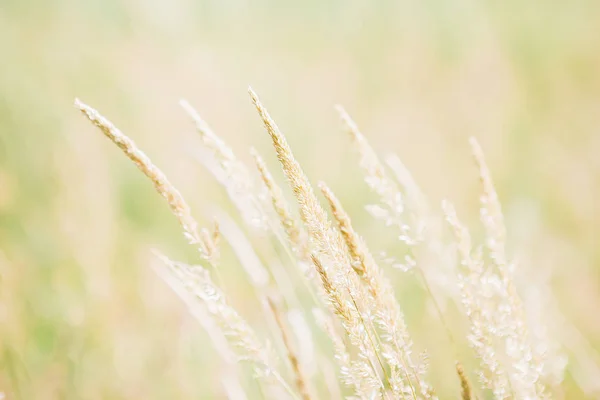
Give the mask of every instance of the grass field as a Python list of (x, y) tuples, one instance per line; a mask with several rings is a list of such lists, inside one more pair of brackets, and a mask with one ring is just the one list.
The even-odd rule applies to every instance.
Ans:
[[(0, 390), (9, 399), (158, 399), (241, 398), (225, 391), (229, 368), (203, 328), (156, 271), (158, 261), (153, 250), (190, 265), (203, 262), (182, 235), (180, 226), (146, 177), (73, 106), (75, 97), (95, 108), (138, 144), (184, 196), (200, 226), (210, 228), (216, 214), (222, 229), (218, 280), (234, 308), (251, 324), (259, 338), (271, 338), (286, 380), (293, 381), (281, 338), (265, 297), (244, 271), (248, 247), (238, 261), (239, 228), (250, 241), (259, 263), (271, 271), (291, 271), (290, 251), (269, 232), (250, 226), (213, 174), (216, 157), (178, 102), (184, 97), (249, 169), (257, 187), (263, 187), (250, 150), (253, 146), (263, 158), (298, 219), (300, 209), (246, 88), (251, 84), (278, 124), (328, 214), (329, 206), (316, 184), (323, 180), (336, 195), (393, 287), (417, 353), (426, 349), (430, 360), (427, 377), (440, 399), (460, 398), (460, 383), (455, 371), (456, 351), (478, 398), (495, 398), (477, 382), (480, 359), (468, 343), (469, 326), (454, 281), (447, 281), (439, 261), (424, 261), (433, 299), (418, 273), (389, 267), (380, 252), (402, 258), (410, 246), (397, 240), (399, 235), (364, 209), (381, 199), (365, 183), (356, 148), (334, 106), (341, 103), (383, 160), (396, 153), (426, 196), (429, 209), (443, 222), (442, 200), (450, 199), (477, 245), (490, 235), (479, 222), (481, 188), (478, 167), (473, 162), (468, 138), (475, 137), (482, 147), (501, 203), (507, 229), (506, 246), (509, 260), (518, 260), (514, 280), (534, 335), (547, 333), (559, 342), (568, 363), (560, 385), (548, 389), (554, 398), (575, 399), (600, 397), (600, 321), (595, 317), (600, 303), (600, 157), (600, 4), (593, 1), (560, 2), (386, 1), (368, 3), (356, 1), (307, 2), (226, 0), (222, 1), (0, 0), (0, 377)], [(336, 379), (332, 344), (312, 317), (310, 292), (298, 288), (297, 307), (312, 330), (316, 357), (330, 360), (330, 371), (314, 360), (304, 366), (321, 399), (326, 397), (327, 370)], [(253, 376), (252, 366), (240, 366), (239, 380), (248, 398), (278, 397), (280, 392), (270, 393)], [(302, 286), (299, 276), (287, 278), (274, 276), (279, 291)], [(443, 237), (454, 244), (452, 226), (442, 223)], [(259, 192), (260, 201), (268, 200), (267, 192)]]

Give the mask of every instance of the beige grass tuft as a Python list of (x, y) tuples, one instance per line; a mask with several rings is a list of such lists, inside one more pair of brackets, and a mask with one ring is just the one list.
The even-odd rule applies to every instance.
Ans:
[[(332, 222), (286, 140), (254, 92), (249, 88), (250, 96), (270, 137), (285, 176), (293, 191), (300, 215), (298, 222), (279, 187), (256, 149), (251, 152), (272, 205), (263, 205), (265, 188), (255, 186), (249, 169), (186, 101), (180, 103), (193, 120), (204, 146), (213, 152), (206, 164), (224, 186), (247, 226), (264, 228), (268, 235), (259, 234), (262, 246), (255, 245), (254, 238), (223, 213), (217, 212), (218, 222), (210, 229), (199, 229), (187, 203), (161, 170), (125, 135), (94, 109), (76, 99), (75, 106), (134, 162), (164, 198), (181, 225), (187, 239), (200, 250), (201, 257), (217, 268), (220, 259), (219, 244), (222, 235), (231, 246), (263, 306), (268, 329), (263, 338), (230, 303), (220, 285), (215, 283), (206, 268), (173, 261), (159, 254), (163, 265), (157, 269), (158, 274), (181, 298), (206, 330), (227, 367), (235, 361), (248, 361), (257, 377), (262, 396), (266, 398), (309, 400), (319, 398), (319, 386), (327, 385), (329, 397), (342, 397), (338, 388), (332, 383), (331, 362), (317, 352), (302, 312), (302, 295), (279, 256), (283, 249), (289, 262), (310, 266), (305, 283), (317, 306), (312, 310), (316, 321), (330, 339), (329, 345), (339, 368), (338, 378), (356, 399), (438, 399), (426, 376), (425, 358), (413, 354), (413, 341), (392, 284), (353, 225), (351, 218), (331, 189), (321, 182), (319, 187), (331, 210)], [(564, 369), (549, 341), (539, 339), (539, 327), (528, 319), (526, 304), (519, 295), (514, 277), (515, 267), (506, 252), (506, 229), (500, 203), (481, 148), (474, 138), (470, 141), (482, 184), (480, 213), (485, 232), (485, 246), (477, 247), (449, 201), (442, 204), (444, 218), (431, 212), (425, 198), (399, 158), (389, 157), (388, 162), (397, 179), (390, 177), (378, 156), (346, 112), (337, 107), (342, 119), (357, 148), (367, 184), (379, 196), (379, 203), (368, 208), (373, 216), (399, 228), (400, 238), (407, 248), (405, 271), (417, 270), (450, 339), (455, 353), (459, 350), (420, 264), (428, 262), (436, 268), (446, 264), (455, 290), (445, 293), (446, 297), (459, 303), (468, 320), (467, 340), (479, 362), (479, 385), (496, 399), (549, 399), (552, 386), (546, 384), (550, 374), (559, 383)], [(237, 370), (231, 369), (223, 379), (228, 397), (246, 398)], [(464, 400), (475, 399), (476, 388), (471, 385), (461, 363), (454, 365), (461, 385), (460, 397)], [(269, 337), (284, 345), (277, 347), (286, 363), (280, 363), (269, 341)], [(278, 298), (284, 299), (293, 309), (287, 322)], [(454, 239), (447, 243), (443, 227), (450, 226)], [(286, 377), (292, 377), (294, 385), (287, 384)], [(454, 267), (455, 252), (460, 264)], [(284, 247), (274, 246), (273, 238)]]

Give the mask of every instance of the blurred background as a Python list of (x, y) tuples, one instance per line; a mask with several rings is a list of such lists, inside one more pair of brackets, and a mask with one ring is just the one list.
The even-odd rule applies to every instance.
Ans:
[[(198, 161), (199, 138), (177, 101), (185, 97), (242, 159), (250, 162), (249, 146), (258, 148), (279, 180), (283, 183), (269, 140), (245, 90), (251, 84), (278, 123), (312, 181), (326, 180), (339, 196), (369, 242), (377, 244), (387, 232), (363, 210), (372, 197), (362, 179), (355, 154), (333, 106), (342, 103), (380, 153), (397, 153), (436, 208), (445, 197), (452, 200), (465, 220), (477, 230), (479, 188), (467, 138), (477, 136), (485, 152), (506, 214), (511, 254), (544, 275), (556, 293), (560, 310), (594, 347), (600, 344), (600, 245), (600, 3), (596, 1), (533, 1), (415, 0), (364, 2), (360, 1), (128, 0), (0, 0), (0, 390), (10, 399), (177, 399), (224, 398), (214, 363), (215, 355), (205, 333), (151, 268), (151, 248), (158, 248), (173, 258), (197, 262), (168, 209), (143, 175), (72, 106), (75, 96), (92, 105), (138, 143), (184, 194), (201, 223), (208, 222), (215, 203), (233, 214), (233, 208), (220, 186)], [(229, 293), (240, 311), (252, 321), (254, 310), (244, 299), (250, 288), (234, 263), (224, 268)], [(422, 301), (408, 301), (406, 313), (417, 338), (429, 348), (437, 346), (419, 319)], [(567, 374), (565, 398), (583, 398), (583, 394)], [(453, 378), (433, 377), (438, 386), (454, 388)], [(415, 294), (413, 289), (398, 290), (404, 300)], [(394, 280), (402, 281), (402, 271), (391, 271)]]

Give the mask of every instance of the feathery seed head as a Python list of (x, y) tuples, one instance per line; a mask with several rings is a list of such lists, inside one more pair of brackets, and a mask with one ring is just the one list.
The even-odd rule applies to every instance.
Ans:
[(295, 376), (295, 382), (300, 395), (303, 400), (309, 400), (313, 397), (310, 393), (309, 384), (291, 339), (288, 328), (284, 321), (280, 307), (277, 301), (271, 296), (267, 296), (267, 301), (280, 332), (282, 340), (287, 352), (287, 356)]
[(324, 182), (320, 182), (319, 187), (330, 206), (333, 215), (338, 224), (339, 229), (346, 244), (351, 257), (352, 267), (356, 273), (360, 276), (364, 275), (365, 271), (364, 258), (363, 250), (358, 236), (354, 231), (352, 227), (350, 218), (341, 205), (337, 198)]
[(249, 93), (256, 108), (272, 141), (279, 160), (282, 166), (284, 173), (290, 184), (298, 202), (302, 219), (308, 229), (311, 240), (319, 244), (319, 247), (328, 246), (328, 237), (331, 233), (331, 227), (325, 212), (319, 203), (310, 184), (308, 179), (293, 154), (284, 136), (282, 135), (274, 121), (273, 121), (253, 90), (249, 87)]
[(158, 193), (166, 199), (171, 210), (182, 226), (186, 237), (190, 243), (198, 246), (203, 257), (213, 264), (218, 257), (217, 244), (208, 236), (201, 237), (198, 231), (196, 220), (192, 217), (190, 208), (180, 193), (157, 166), (153, 164), (149, 157), (137, 147), (134, 141), (121, 132), (114, 124), (104, 117), (96, 110), (75, 98), (75, 106), (115, 144), (119, 147), (130, 160), (150, 179)]
[(192, 120), (196, 127), (199, 134), (205, 145), (215, 152), (221, 160), (232, 162), (236, 160), (236, 158), (233, 152), (218, 135), (215, 134), (208, 124), (191, 105), (191, 104), (184, 99), (181, 99), (179, 103), (180, 105)]
[(456, 362), (456, 369), (461, 385), (461, 396), (462, 400), (470, 400), (474, 399), (471, 386), (464, 370), (460, 362)]
[(277, 214), (293, 250), (301, 259), (308, 259), (308, 251), (301, 231), (298, 226), (284, 197), (282, 191), (273, 178), (267, 167), (265, 162), (256, 150), (252, 147), (251, 153), (254, 158), (262, 179), (268, 191), (274, 209)]

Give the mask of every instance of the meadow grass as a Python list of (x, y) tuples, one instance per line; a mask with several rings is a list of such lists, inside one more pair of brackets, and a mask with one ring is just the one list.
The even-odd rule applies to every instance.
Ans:
[[(221, 233), (218, 227), (199, 230), (188, 204), (162, 171), (124, 134), (93, 108), (76, 99), (75, 106), (133, 161), (165, 199), (191, 245), (199, 249), (198, 265), (176, 262), (161, 254), (157, 273), (177, 293), (207, 332), (229, 365), (246, 362), (259, 383), (261, 397), (307, 399), (344, 397), (366, 399), (438, 399), (436, 389), (429, 379), (428, 355), (415, 352), (415, 341), (394, 288), (384, 267), (392, 265), (415, 277), (429, 296), (433, 312), (442, 329), (428, 334), (444, 336), (450, 347), (447, 363), (455, 366), (455, 398), (535, 399), (559, 398), (566, 365), (563, 349), (546, 329), (527, 315), (528, 308), (515, 283), (514, 272), (518, 266), (505, 249), (507, 232), (498, 196), (480, 146), (473, 137), (469, 142), (482, 185), (480, 212), (485, 239), (478, 245), (448, 200), (439, 207), (431, 207), (408, 172), (397, 159), (388, 169), (343, 108), (337, 108), (356, 150), (366, 183), (380, 201), (367, 207), (374, 219), (395, 230), (402, 253), (401, 260), (382, 260), (371, 251), (333, 191), (322, 181), (318, 186), (331, 213), (327, 212), (282, 133), (253, 90), (249, 89), (251, 99), (268, 134), (297, 206), (290, 204), (259, 153), (252, 149), (257, 171), (245, 165), (210, 128), (186, 100), (180, 103), (195, 124), (205, 147), (213, 153), (213, 167), (249, 230), (269, 240), (274, 260), (264, 260), (252, 246), (254, 237), (244, 238), (242, 230), (232, 236), (233, 222), (226, 220)], [(262, 317), (268, 329), (256, 330), (229, 301), (225, 283), (220, 276), (222, 235), (238, 255), (262, 307)], [(237, 370), (225, 381), (240, 390), (226, 392), (230, 398), (246, 398), (242, 370)], [(453, 303), (462, 314), (463, 325), (450, 324), (439, 298)], [(303, 340), (316, 337), (328, 337), (326, 349), (303, 345)], [(325, 378), (332, 363), (337, 365), (337, 384)], [(446, 285), (431, 284), (440, 274), (445, 274)], [(450, 273), (435, 269), (435, 265), (451, 264)], [(470, 371), (465, 368), (463, 360), (475, 358)], [(470, 351), (457, 343), (467, 341)], [(318, 324), (306, 324), (313, 318)], [(536, 282), (526, 283), (530, 289)]]

